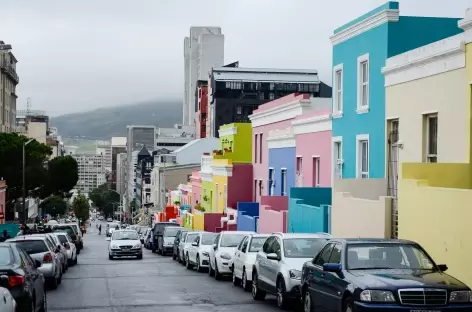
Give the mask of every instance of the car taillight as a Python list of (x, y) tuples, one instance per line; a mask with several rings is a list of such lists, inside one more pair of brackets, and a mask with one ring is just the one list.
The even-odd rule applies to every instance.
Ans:
[(53, 259), (51, 254), (50, 253), (46, 253), (43, 258), (43, 263), (51, 263)]
[(24, 277), (22, 276), (10, 276), (9, 279), (9, 286), (12, 288), (16, 286), (22, 285), (24, 282)]

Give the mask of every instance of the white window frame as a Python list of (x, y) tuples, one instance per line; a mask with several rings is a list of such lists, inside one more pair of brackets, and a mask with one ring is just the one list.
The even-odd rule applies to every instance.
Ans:
[(339, 153), (342, 158), (343, 154), (343, 141), (342, 136), (338, 136), (336, 137), (332, 137), (331, 151), (332, 159), (332, 163), (333, 161), (331, 168), (332, 185), (334, 185), (334, 181), (336, 178), (336, 168), (338, 165), (337, 161), (341, 161), (341, 163), (340, 167), (341, 167), (340, 173), (340, 177), (342, 180), (342, 173), (343, 163), (342, 165), (343, 159), (335, 159), (335, 145), (339, 143)]
[(287, 168), (281, 168), (281, 177), (282, 183), (280, 184), (283, 184), (283, 189), (281, 189), (281, 196), (288, 196), (287, 188), (288, 190), (287, 183), (288, 179), (287, 178)]
[[(359, 114), (367, 113), (369, 111), (370, 103), (370, 65), (369, 54), (365, 54), (358, 57), (357, 62), (357, 108), (356, 112)], [(367, 69), (368, 77), (367, 82), (363, 83), (363, 77), (362, 64), (367, 62)], [(366, 105), (362, 105), (363, 101), (362, 92), (364, 84), (367, 86), (367, 98)]]
[(314, 187), (320, 187), (320, 176), (321, 178), (320, 171), (321, 166), (320, 163), (320, 156), (318, 155), (314, 155), (316, 156), (312, 156), (314, 161), (315, 171), (316, 175), (314, 181), (315, 179), (315, 183)]
[[(332, 112), (333, 110), (332, 117), (335, 118), (339, 118), (343, 116), (343, 73), (344, 75), (343, 68), (343, 64), (339, 64), (333, 67), (333, 105)], [(337, 75), (339, 72), (341, 76), (340, 83), (340, 87), (338, 92), (338, 88)]]
[[(358, 134), (360, 135), (356, 135), (356, 176), (357, 178), (368, 179), (370, 176), (370, 141), (369, 134)], [(367, 141), (367, 171), (365, 172), (361, 172), (362, 168), (362, 156), (361, 154), (362, 150), (361, 145), (363, 141)]]
[[(430, 154), (430, 144), (429, 146), (430, 138), (430, 123), (431, 119), (436, 119), (436, 149), (438, 149), (438, 129), (439, 125), (438, 120), (438, 113), (436, 112), (432, 112), (430, 113), (424, 114), (424, 116), (426, 123), (425, 132), (426, 130), (425, 137), (426, 142), (425, 146), (426, 150), (425, 149), (426, 162), (431, 163), (437, 163), (438, 161), (438, 157), (437, 152), (436, 150), (436, 154)], [(431, 161), (434, 159), (436, 161)]]

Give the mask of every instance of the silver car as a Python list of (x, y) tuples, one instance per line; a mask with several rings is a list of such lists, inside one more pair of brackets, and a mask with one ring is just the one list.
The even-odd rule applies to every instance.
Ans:
[(5, 242), (15, 243), (18, 244), (30, 255), (32, 259), (41, 262), (41, 265), (38, 269), (43, 275), (46, 281), (51, 288), (54, 289), (62, 282), (62, 266), (60, 260), (56, 254), (61, 252), (44, 236), (38, 235), (26, 235), (24, 236), (19, 236), (13, 239), (9, 239)]
[(60, 232), (56, 232), (58, 233), (55, 233), (59, 239), (62, 245), (65, 247), (67, 255), (68, 263), (69, 267), (77, 264), (77, 250), (75, 245), (73, 242), (72, 238), (66, 233)]
[(42, 234), (31, 234), (34, 236), (45, 236), (49, 241), (51, 243), (56, 247), (59, 252), (56, 253), (57, 256), (62, 266), (62, 271), (63, 273), (67, 271), (68, 267), (68, 263), (67, 259), (68, 259), (66, 250), (56, 235), (55, 234), (57, 233), (46, 233)]
[(186, 255), (189, 248), (199, 234), (201, 232), (188, 232), (184, 233), (184, 238), (180, 241), (179, 246), (179, 256), (182, 264), (186, 266)]
[(280, 308), (284, 308), (288, 306), (290, 300), (299, 300), (301, 292), (300, 288), (301, 284), (301, 272), (304, 263), (311, 260), (331, 237), (329, 234), (323, 233), (273, 233), (266, 240), (261, 250), (257, 253), (255, 263), (252, 270), (252, 295), (255, 300), (263, 300), (267, 293), (277, 296), (277, 304)]
[(136, 231), (132, 230), (115, 230), (110, 237), (106, 238), (110, 241), (109, 250), (109, 259), (112, 260), (116, 257), (120, 257), (127, 256), (125, 257), (133, 256), (138, 258), (136, 259), (143, 259), (143, 254), (142, 245), (138, 235)]

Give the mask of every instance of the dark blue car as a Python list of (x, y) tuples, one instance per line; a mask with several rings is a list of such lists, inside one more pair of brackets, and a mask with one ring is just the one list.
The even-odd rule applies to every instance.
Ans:
[(470, 288), (459, 280), (445, 273), (447, 265), (437, 265), (423, 248), (415, 242), (402, 240), (368, 239), (330, 239), (312, 261), (306, 262), (303, 267), (301, 281), (304, 312), (320, 311), (341, 312), (353, 311), (412, 312), (439, 312), (472, 311), (472, 300)]

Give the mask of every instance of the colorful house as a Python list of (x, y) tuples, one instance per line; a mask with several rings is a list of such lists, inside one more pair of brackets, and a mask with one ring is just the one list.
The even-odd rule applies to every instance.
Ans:
[(385, 98), (384, 77), (381, 70), (388, 58), (461, 32), (457, 25), (457, 18), (439, 18), (399, 16), (399, 2), (387, 2), (387, 3), (357, 18), (334, 30), (331, 40), (333, 47), (333, 136), (332, 140), (334, 156), (336, 160), (334, 170), (337, 178), (385, 178), (386, 168), (385, 110)]
[[(447, 263), (449, 273), (467, 284), (472, 286), (472, 273), (469, 269), (472, 258), (472, 249), (468, 241), (472, 234), (470, 223), (472, 216), (470, 205), (472, 194), (471, 106), (472, 96), (471, 86), (472, 76), (472, 10), (468, 9), (464, 19), (459, 21), (458, 25), (465, 33), (453, 36), (404, 53), (388, 59), (384, 69), (386, 88), (386, 102), (388, 138), (392, 141), (392, 148), (388, 150), (390, 156), (399, 163), (398, 172), (398, 237), (418, 241), (432, 256), (437, 263)], [(393, 162), (389, 170), (396, 170)]]
[(213, 156), (206, 153), (201, 156), (201, 167), (199, 172), (199, 176), (201, 181), (201, 205), (205, 212), (212, 212), (212, 202), (214, 190), (213, 189), (213, 177), (212, 164)]
[(268, 162), (268, 172), (269, 178), (267, 187), (268, 187), (268, 196), (288, 196), (289, 189), (295, 186), (295, 161), (296, 157), (295, 136), (290, 126), (288, 128), (269, 131), (267, 138), (268, 154), (269, 161)]
[(194, 170), (196, 171), (193, 171), (190, 179), (191, 181), (192, 199), (191, 203), (191, 207), (193, 208), (198, 205), (201, 205), (202, 201), (201, 196), (201, 178), (198, 170)]

